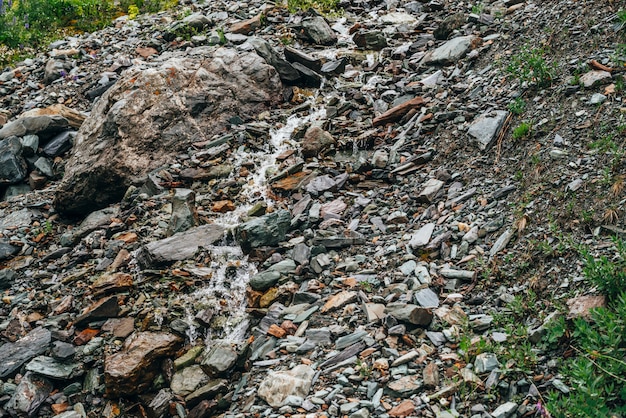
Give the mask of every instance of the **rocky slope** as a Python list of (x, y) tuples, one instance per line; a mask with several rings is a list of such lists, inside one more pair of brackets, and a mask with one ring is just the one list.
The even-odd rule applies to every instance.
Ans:
[(552, 1), (488, 1), (477, 4), (437, 1), (340, 2), (342, 12), (323, 17), (312, 11), (289, 13), (284, 7), (258, 2), (192, 2), (156, 15), (117, 19), (109, 29), (52, 43), (50, 50), (1, 73), (0, 177), (5, 196), (0, 205), (0, 284), (4, 302), (0, 308), (0, 416), (118, 417), (371, 416), (487, 417), (540, 416), (537, 406), (549, 391), (571, 391), (559, 373), (559, 356), (544, 344), (545, 324), (562, 314), (577, 316), (603, 301), (582, 277), (579, 243), (596, 254), (614, 254), (609, 235), (624, 234), (623, 115), (625, 30), (613, 3)]

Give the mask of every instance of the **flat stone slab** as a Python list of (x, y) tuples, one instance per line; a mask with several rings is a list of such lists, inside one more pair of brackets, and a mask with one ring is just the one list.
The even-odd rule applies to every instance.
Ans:
[(81, 372), (80, 364), (71, 362), (69, 363), (59, 361), (51, 357), (43, 356), (39, 356), (32, 359), (26, 366), (26, 370), (48, 377), (56, 379), (68, 379), (76, 375)]
[(440, 64), (451, 64), (462, 58), (469, 50), (472, 42), (476, 39), (475, 36), (469, 35), (467, 36), (463, 36), (451, 39), (433, 51), (427, 54), (424, 58), (424, 63), (433, 65)]
[(36, 328), (18, 341), (14, 343), (9, 343), (5, 344), (0, 347), (0, 358), (2, 361), (0, 364), (0, 379), (8, 376), (15, 371), (25, 363), (31, 359), (45, 352), (51, 342), (51, 335), (50, 331), (44, 328)]
[(209, 246), (223, 238), (225, 229), (223, 227), (213, 224), (206, 224), (158, 241), (153, 242), (146, 245), (142, 248), (138, 257), (138, 261), (145, 267), (152, 267), (192, 258), (199, 248)]
[(430, 240), (435, 227), (435, 223), (428, 223), (420, 228), (419, 230), (414, 233), (409, 243), (409, 247), (413, 249), (426, 246)]
[(477, 142), (479, 149), (484, 150), (488, 148), (496, 138), (506, 119), (508, 111), (498, 110), (497, 111), (484, 114), (478, 117), (472, 124), (468, 130), (468, 134)]

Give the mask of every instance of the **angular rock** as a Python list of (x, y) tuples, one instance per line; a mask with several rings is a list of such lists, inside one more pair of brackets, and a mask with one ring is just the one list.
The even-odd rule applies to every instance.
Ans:
[(110, 296), (101, 299), (91, 305), (80, 315), (76, 319), (76, 325), (87, 323), (92, 321), (117, 317), (120, 311), (120, 308), (117, 296)]
[(423, 386), (423, 382), (414, 376), (405, 376), (397, 380), (391, 381), (386, 385), (386, 390), (390, 395), (395, 397), (406, 398), (418, 392)]
[(139, 332), (130, 336), (125, 342), (122, 350), (105, 358), (104, 375), (107, 395), (112, 397), (125, 396), (142, 393), (151, 386), (153, 380), (160, 370), (160, 359), (173, 355), (179, 347), (182, 341), (178, 336), (169, 333)]
[(51, 332), (44, 328), (39, 327), (31, 331), (25, 336), (14, 343), (6, 343), (0, 347), (0, 357), (2, 361), (0, 364), (0, 379), (10, 375), (28, 361), (37, 356), (44, 353), (48, 348), (51, 341)]
[(5, 407), (11, 412), (13, 416), (26, 416), (31, 417), (35, 415), (43, 403), (49, 396), (53, 389), (53, 385), (45, 378), (29, 372), (24, 375)]
[(293, 396), (306, 397), (310, 389), (312, 381), (315, 371), (310, 367), (306, 365), (299, 365), (288, 371), (272, 372), (263, 380), (258, 389), (257, 395), (264, 400), (271, 406), (275, 408), (281, 407), (287, 403), (288, 397)]
[(335, 145), (336, 141), (330, 133), (317, 126), (312, 126), (307, 130), (301, 143), (301, 150), (303, 157), (308, 158), (315, 157), (326, 151), (330, 148)]
[(284, 50), (284, 54), (287, 61), (291, 63), (295, 63), (296, 62), (301, 64), (313, 71), (320, 72), (322, 67), (322, 63), (321, 59), (312, 57), (312, 56), (289, 46), (285, 46)]
[(568, 319), (577, 318), (583, 318), (590, 319), (590, 310), (595, 308), (606, 307), (606, 297), (603, 295), (586, 295), (569, 299), (568, 298), (567, 303), (569, 310), (567, 317)]
[(74, 131), (65, 131), (56, 135), (52, 138), (49, 141), (42, 149), (43, 153), (49, 157), (54, 157), (59, 156), (71, 149), (72, 145), (72, 141), (76, 134)]
[(439, 308), (439, 296), (433, 291), (429, 288), (424, 288), (424, 289), (417, 291), (414, 296), (415, 301), (421, 306), (425, 308)]
[(275, 68), (279, 75), (281, 81), (289, 85), (297, 84), (300, 79), (300, 73), (288, 62), (279, 55), (269, 43), (269, 42), (261, 38), (253, 37), (248, 41), (254, 48), (257, 54), (265, 60), (265, 62)]
[(186, 396), (193, 392), (209, 380), (209, 376), (205, 373), (200, 365), (192, 365), (175, 373), (171, 382), (171, 389), (174, 394), (181, 396)]
[(260, 291), (265, 291), (277, 284), (281, 276), (280, 272), (274, 271), (266, 271), (258, 274), (252, 277), (249, 282), (250, 286), (253, 290)]
[[(0, 239), (0, 260), (4, 260), (9, 259), (16, 255), (20, 251), (19, 247), (12, 245), (6, 240)], [(0, 283), (6, 283), (11, 280), (13, 276), (8, 273), (0, 280)]]
[(245, 120), (282, 100), (282, 87), (275, 72), (254, 53), (225, 48), (200, 47), (187, 52), (186, 58), (173, 58), (145, 69), (138, 67), (128, 70), (96, 103), (88, 119), (84, 122), (75, 139), (75, 143), (66, 167), (65, 175), (56, 192), (54, 202), (55, 209), (65, 215), (82, 215), (121, 199), (129, 185), (138, 182), (153, 170), (165, 164), (199, 138), (205, 138), (206, 132), (220, 132), (228, 127), (233, 115)]
[(409, 243), (409, 248), (415, 249), (426, 246), (430, 240), (435, 227), (435, 223), (428, 223), (420, 228), (420, 229), (413, 234)]
[(597, 70), (592, 70), (580, 76), (580, 82), (585, 88), (589, 88), (597, 84), (599, 84), (612, 79), (611, 73), (607, 71)]
[(379, 116), (375, 117), (373, 120), (373, 126), (378, 126), (385, 125), (388, 123), (392, 123), (400, 119), (410, 111), (414, 109), (418, 109), (426, 103), (422, 97), (416, 97), (406, 101), (390, 109)]
[(189, 230), (158, 241), (151, 242), (143, 247), (137, 257), (137, 259), (141, 265), (147, 268), (171, 263), (192, 258), (199, 248), (208, 247), (223, 238), (224, 234), (224, 228), (215, 224), (208, 224), (193, 228)]
[(235, 236), (244, 251), (248, 252), (255, 248), (266, 246), (272, 246), (277, 244), (284, 239), (286, 234), (290, 227), (291, 221), (291, 216), (288, 210), (279, 210), (279, 211), (268, 214), (261, 217), (255, 218), (238, 226), (235, 231)]
[(417, 199), (418, 202), (427, 203), (431, 203), (441, 188), (443, 187), (444, 183), (443, 181), (434, 178), (430, 178), (423, 186), (423, 189), (418, 196)]
[(17, 137), (10, 137), (0, 142), (0, 184), (13, 184), (18, 183), (25, 179), (27, 174), (27, 167), (25, 162), (21, 155), (21, 143)]
[(62, 362), (51, 357), (43, 356), (39, 356), (32, 359), (26, 366), (26, 370), (49, 378), (66, 380), (76, 376), (82, 371), (80, 363)]
[(195, 203), (195, 193), (189, 189), (182, 189), (176, 188), (171, 199), (172, 203), (172, 214), (166, 235), (171, 236), (177, 233), (185, 231), (197, 225), (198, 219)]
[(499, 406), (490, 414), (494, 418), (507, 418), (513, 416), (518, 407), (516, 403), (509, 401)]
[(488, 148), (496, 138), (508, 115), (508, 111), (497, 110), (496, 112), (484, 114), (477, 118), (468, 129), (468, 134), (475, 139), (480, 150), (484, 150)]
[(482, 353), (477, 355), (474, 364), (475, 370), (477, 374), (486, 373), (496, 369), (500, 365), (495, 354), (491, 353)]
[(386, 307), (385, 312), (398, 320), (398, 321), (411, 323), (412, 325), (425, 326), (429, 325), (433, 318), (433, 312), (429, 309), (420, 307), (416, 305), (403, 303), (389, 303)]
[(248, 19), (234, 23), (230, 28), (231, 33), (247, 35), (259, 28), (261, 25), (261, 19), (262, 15), (260, 14)]
[(358, 47), (370, 50), (381, 50), (387, 46), (387, 42), (386, 37), (383, 32), (379, 31), (368, 31), (360, 30), (353, 35), (353, 40)]
[(201, 365), (204, 370), (209, 376), (214, 377), (224, 373), (234, 366), (238, 358), (238, 353), (231, 345), (223, 343), (217, 343), (209, 350), (205, 354), (202, 360)]
[(307, 40), (319, 45), (332, 45), (337, 41), (337, 37), (324, 18), (320, 16), (314, 16), (312, 17), (304, 18), (301, 23), (302, 29), (302, 33)]
[(423, 59), (424, 63), (434, 65), (441, 64), (446, 65), (455, 63), (465, 55), (470, 48), (471, 44), (476, 40), (476, 37), (472, 35), (461, 36), (448, 41), (433, 51), (427, 53)]
[(59, 115), (40, 115), (38, 116), (21, 116), (16, 120), (8, 123), (0, 129), (0, 139), (4, 139), (13, 136), (38, 135), (40, 138), (49, 136), (68, 129), (69, 123), (67, 119)]

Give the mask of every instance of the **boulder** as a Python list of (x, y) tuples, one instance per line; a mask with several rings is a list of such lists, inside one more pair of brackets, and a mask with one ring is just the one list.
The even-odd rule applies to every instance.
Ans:
[(0, 184), (14, 184), (24, 180), (27, 174), (27, 167), (25, 162), (21, 155), (21, 143), (17, 137), (11, 137), (0, 141)]
[(244, 251), (248, 252), (255, 248), (276, 245), (285, 238), (286, 233), (290, 226), (291, 220), (291, 216), (288, 210), (281, 210), (251, 220), (238, 226), (235, 232), (236, 238)]
[(142, 332), (131, 335), (126, 341), (122, 350), (106, 357), (104, 373), (107, 394), (111, 397), (126, 396), (141, 393), (150, 387), (160, 368), (160, 360), (165, 357), (173, 355), (179, 347), (182, 340), (177, 336), (169, 333)]
[(135, 183), (140, 184), (149, 172), (164, 165), (194, 142), (207, 138), (207, 133), (214, 134), (226, 130), (233, 115), (246, 120), (282, 100), (282, 86), (274, 69), (252, 52), (241, 52), (228, 48), (199, 47), (191, 50), (182, 58), (165, 58), (151, 66), (130, 69), (98, 101), (79, 131), (62, 180), (55, 195), (54, 206), (63, 215), (83, 215), (120, 200), (129, 186)]

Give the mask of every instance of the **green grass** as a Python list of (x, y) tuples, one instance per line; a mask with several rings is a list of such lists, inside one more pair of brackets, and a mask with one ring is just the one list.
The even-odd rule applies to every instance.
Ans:
[(521, 139), (530, 135), (531, 129), (531, 124), (528, 122), (522, 122), (520, 125), (515, 128), (514, 129), (512, 134), (514, 139)]
[(295, 13), (299, 11), (306, 11), (311, 8), (319, 11), (325, 13), (335, 13), (339, 12), (338, 6), (339, 0), (287, 0), (287, 7), (290, 13)]
[(102, 28), (110, 24), (113, 18), (128, 12), (133, 14), (158, 11), (177, 5), (177, 0), (74, 0), (18, 0), (11, 1), (5, 0), (0, 3), (0, 45), (4, 46), (1, 60), (4, 65), (11, 59), (19, 58), (27, 47), (34, 51), (69, 33), (91, 32)]

